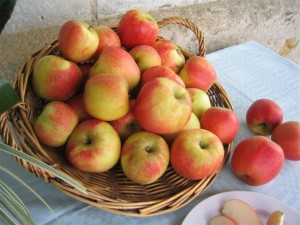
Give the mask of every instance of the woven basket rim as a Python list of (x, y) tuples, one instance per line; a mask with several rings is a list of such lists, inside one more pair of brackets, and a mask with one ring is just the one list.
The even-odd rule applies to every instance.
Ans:
[[(27, 170), (35, 174), (45, 181), (53, 184), (61, 191), (75, 199), (105, 210), (124, 215), (142, 217), (158, 215), (172, 212), (183, 207), (197, 197), (213, 183), (220, 173), (227, 161), (231, 153), (234, 141), (224, 146), (225, 154), (224, 160), (220, 169), (214, 174), (206, 178), (196, 181), (187, 180), (175, 173), (170, 165), (168, 169), (163, 177), (153, 184), (144, 186), (135, 184), (126, 180), (118, 168), (112, 172), (107, 173), (103, 178), (97, 178), (99, 183), (92, 178), (91, 174), (76, 170), (70, 166), (65, 166), (63, 157), (54, 150), (47, 148), (38, 142), (32, 128), (32, 123), (36, 114), (36, 107), (42, 106), (44, 102), (36, 97), (30, 89), (32, 69), (36, 60), (45, 55), (50, 54), (59, 54), (58, 43), (56, 39), (52, 43), (48, 44), (30, 56), (27, 61), (20, 70), (15, 81), (14, 87), (18, 91), (21, 101), (10, 110), (0, 115), (0, 133), (3, 139), (3, 142), (40, 160), (67, 174), (87, 186), (87, 194), (82, 193), (51, 174), (19, 158), (14, 159)], [(204, 38), (202, 33), (198, 27), (193, 23), (180, 17), (171, 17), (158, 22), (159, 27), (163, 27), (170, 24), (180, 24), (193, 31), (197, 38), (199, 46), (199, 55), (205, 57), (206, 51)], [(229, 97), (218, 80), (208, 92), (212, 105), (233, 109)], [(153, 191), (157, 192), (156, 198), (146, 200), (135, 193), (133, 193), (145, 189), (149, 192)], [(165, 197), (163, 191), (167, 192), (166, 187), (170, 184), (165, 182), (172, 182), (174, 192), (168, 193)], [(111, 197), (109, 189), (124, 190), (124, 197), (121, 193), (114, 193)], [(186, 58), (190, 58), (192, 55), (181, 47), (180, 49)], [(109, 176), (113, 176), (117, 183), (108, 182)], [(105, 183), (100, 189), (94, 184)], [(8, 124), (8, 120), (13, 124), (12, 129)], [(127, 199), (126, 194), (132, 197)], [(116, 31), (117, 27), (111, 27)], [(112, 185), (105, 188), (105, 185)]]

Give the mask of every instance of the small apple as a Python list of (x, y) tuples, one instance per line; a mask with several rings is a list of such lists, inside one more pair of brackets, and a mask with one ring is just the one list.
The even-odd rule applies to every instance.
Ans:
[(219, 138), (223, 144), (227, 144), (234, 140), (238, 132), (239, 128), (239, 121), (237, 116), (233, 110), (227, 108), (219, 107), (211, 107), (206, 110), (205, 111), (202, 116), (200, 121), (201, 127), (202, 128), (210, 131), (219, 137)]
[(42, 110), (42, 111), (38, 116), (33, 125), (34, 132), (40, 142), (48, 146), (53, 147), (57, 147), (61, 146), (65, 144), (69, 136), (78, 124), (78, 118), (75, 112), (70, 106), (62, 102), (54, 101), (46, 104)]
[(178, 46), (170, 40), (159, 40), (155, 42), (153, 46), (159, 54), (161, 59), (161, 65), (169, 67), (172, 70), (177, 74), (180, 72), (185, 63), (185, 58)]
[(159, 28), (155, 19), (148, 13), (142, 10), (138, 9), (134, 9), (125, 13), (120, 20), (118, 26), (117, 32), (120, 38), (122, 45), (126, 48), (130, 49), (136, 46), (141, 45), (147, 45), (152, 46), (156, 40), (158, 36)]
[(124, 172), (127, 177), (131, 180), (137, 183), (142, 184), (149, 184), (154, 182), (161, 177), (166, 170), (168, 166), (170, 157), (169, 148), (167, 144), (162, 137), (156, 134), (145, 131), (138, 131), (133, 134), (127, 139), (123, 145), (121, 152), (121, 165)]
[(241, 141), (236, 147), (232, 155), (231, 164), (233, 172), (242, 180), (249, 185), (256, 186), (262, 185), (267, 183), (274, 179), (279, 173), (283, 166), (284, 162), (284, 154), (282, 148), (277, 144), (264, 136), (252, 136), (254, 137), (247, 138)]
[(116, 120), (110, 122), (110, 123), (115, 129), (123, 142), (132, 134), (137, 131), (143, 130), (139, 124), (134, 115), (134, 109), (135, 101), (136, 100), (132, 99), (130, 101), (130, 108), (127, 114), (120, 118)]
[(237, 199), (230, 199), (225, 202), (221, 210), (222, 214), (234, 220), (238, 224), (244, 224), (259, 225), (263, 225), (263, 224), (261, 220), (253, 208), (248, 204), (244, 201)]
[(108, 73), (102, 73), (104, 74), (95, 75), (89, 78), (85, 85), (84, 94), (84, 103), (85, 111), (91, 116), (95, 118), (107, 121), (110, 121), (118, 119), (124, 116), (129, 110), (128, 83), (124, 77)]
[(209, 131), (202, 129), (192, 129), (183, 131), (180, 135), (176, 137), (171, 147), (171, 163), (175, 171), (182, 176), (188, 179), (198, 180), (211, 175), (215, 173), (219, 170), (222, 165), (223, 160), (224, 156), (224, 149), (222, 144), (218, 137)]
[(187, 91), (183, 86), (176, 82), (168, 78), (155, 78), (145, 83), (142, 87), (137, 97), (134, 112), (135, 117), (143, 129), (155, 133), (161, 134), (172, 133), (181, 130), (186, 124), (190, 118), (192, 111), (191, 104), (191, 100), (189, 95)]
[(140, 70), (138, 66), (132, 57), (128, 52), (121, 48), (117, 47), (108, 47), (103, 50), (92, 68), (91, 68), (89, 76), (93, 76), (97, 74), (105, 73), (109, 73), (125, 77), (129, 85), (129, 89), (130, 91), (139, 84), (141, 74)]
[(61, 57), (52, 55), (46, 55), (37, 60), (35, 64), (33, 69), (32, 82), (34, 92), (40, 97), (46, 100), (53, 101), (64, 101), (68, 99), (76, 93), (80, 87), (82, 80), (82, 75), (80, 70), (78, 66), (74, 63), (67, 60)]
[(214, 216), (211, 220), (210, 218), (209, 225), (240, 225), (237, 222), (230, 218), (226, 216), (222, 215), (216, 215), (218, 216)]
[(74, 111), (77, 114), (79, 122), (83, 122), (81, 121), (89, 119), (92, 117), (88, 114), (87, 114), (84, 108), (84, 103), (83, 94), (81, 93), (72, 97), (68, 100), (66, 102)]
[(85, 84), (89, 77), (89, 73), (91, 68), (92, 68), (93, 64), (91, 63), (81, 63), (83, 64), (78, 64), (78, 66), (80, 70), (82, 75), (82, 79), (81, 84), (79, 90), (79, 92), (83, 92)]
[(96, 119), (90, 119), (82, 122), (77, 126), (70, 136), (66, 146), (66, 156), (69, 162), (76, 168), (83, 171), (92, 172), (104, 172), (110, 169), (117, 164), (120, 157), (121, 148), (121, 144), (120, 139), (117, 133), (111, 125), (107, 122)]
[(246, 116), (246, 122), (249, 129), (253, 132), (257, 134), (263, 135), (265, 136), (270, 135), (274, 128), (276, 127), (282, 122), (283, 118), (283, 112), (281, 108), (272, 100), (268, 99), (258, 99), (251, 104), (247, 111)]
[(200, 89), (196, 88), (187, 88), (187, 90), (189, 93), (191, 97), (192, 103), (192, 109), (193, 113), (197, 116), (200, 121), (201, 119), (201, 118), (203, 114), (207, 109), (211, 107), (211, 104), (210, 99), (207, 93), (204, 91)]
[(138, 66), (140, 69), (141, 73), (145, 70), (151, 67), (161, 65), (161, 61), (160, 56), (154, 48), (148, 45), (140, 45), (133, 47), (129, 52), (129, 53), (133, 58), (136, 62)]
[(58, 45), (61, 52), (63, 56), (67, 59), (76, 63), (81, 62), (88, 60), (93, 56), (97, 49), (99, 43), (99, 39), (97, 34), (95, 30), (90, 25), (83, 21), (77, 20), (69, 20), (63, 24), (59, 31), (58, 40)]
[(107, 26), (102, 25), (98, 25), (93, 27), (97, 34), (99, 39), (99, 43), (96, 51), (92, 58), (95, 62), (97, 60), (100, 54), (103, 50), (104, 48), (109, 47), (121, 47), (121, 42), (119, 37), (115, 31), (111, 28)]
[(169, 145), (171, 145), (177, 136), (182, 132), (186, 130), (195, 129), (200, 128), (200, 122), (196, 115), (193, 113), (192, 113), (190, 118), (186, 125), (179, 131), (172, 133), (167, 134), (163, 134), (161, 135), (166, 141)]
[(298, 121), (289, 121), (282, 123), (275, 128), (271, 134), (271, 139), (276, 143), (281, 146), (284, 152), (285, 158), (289, 160), (299, 161), (300, 159), (300, 122)]
[(213, 67), (207, 59), (203, 57), (199, 56), (191, 56), (187, 61), (181, 70), (179, 74), (180, 78), (181, 77), (185, 84), (187, 88), (198, 88), (206, 92), (208, 91), (208, 90), (214, 83), (217, 79), (217, 75)]
[(181, 78), (173, 71), (168, 67), (164, 66), (154, 66), (152, 67), (147, 69), (143, 71), (141, 79), (141, 85), (143, 85), (148, 81), (154, 78), (160, 77), (164, 77), (169, 78), (176, 81), (185, 87), (185, 85)]

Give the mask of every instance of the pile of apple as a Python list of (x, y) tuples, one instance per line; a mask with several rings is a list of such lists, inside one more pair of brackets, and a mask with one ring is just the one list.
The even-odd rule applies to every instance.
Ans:
[(212, 107), (207, 92), (217, 79), (217, 75), (213, 67), (204, 57), (194, 56), (186, 59), (176, 44), (169, 40), (158, 38), (159, 28), (154, 18), (143, 10), (133, 9), (124, 14), (118, 24), (117, 31), (105, 26), (92, 26), (83, 21), (75, 20), (68, 21), (61, 26), (58, 37), (58, 45), (61, 55), (47, 55), (38, 59), (33, 67), (32, 80), (33, 89), (38, 96), (47, 102), (34, 122), (34, 131), (39, 141), (46, 146), (64, 148), (67, 160), (77, 169), (90, 172), (102, 172), (112, 169), (119, 161), (125, 175), (131, 180), (140, 184), (149, 184), (161, 177), (170, 163), (176, 172), (185, 178), (197, 180), (215, 173), (221, 167), (224, 157), (223, 144), (231, 142), (236, 136), (238, 129), (238, 121), (234, 112), (228, 108)]
[(241, 141), (236, 147), (232, 155), (231, 166), (234, 173), (246, 183), (253, 186), (263, 185), (273, 180), (280, 172), (283, 167), (285, 159), (295, 161), (300, 161), (300, 121), (287, 121), (283, 122), (284, 117), (283, 112), (279, 105), (271, 99), (258, 99), (250, 105), (246, 113), (246, 123), (248, 127), (255, 135)]

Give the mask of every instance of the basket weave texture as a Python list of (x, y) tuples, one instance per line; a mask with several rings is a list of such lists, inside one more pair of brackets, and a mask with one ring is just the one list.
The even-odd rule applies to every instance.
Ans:
[[(40, 160), (65, 173), (86, 187), (87, 194), (81, 192), (61, 180), (41, 169), (19, 158), (14, 159), (27, 170), (35, 174), (47, 182), (51, 183), (64, 193), (78, 200), (102, 209), (124, 215), (143, 217), (168, 213), (176, 210), (184, 206), (197, 197), (211, 185), (217, 177), (228, 159), (233, 146), (233, 141), (225, 146), (224, 144), (225, 156), (222, 166), (215, 174), (200, 180), (195, 181), (186, 179), (180, 176), (169, 166), (167, 170), (161, 178), (152, 184), (146, 185), (140, 185), (129, 180), (124, 174), (119, 163), (112, 169), (106, 172), (100, 173), (91, 173), (79, 171), (70, 165), (65, 158), (63, 148), (50, 148), (43, 145), (39, 142), (33, 130), (32, 125), (45, 103), (43, 100), (36, 96), (33, 90), (31, 82), (34, 63), (43, 56), (51, 54), (61, 55), (56, 40), (30, 56), (28, 60), (20, 70), (14, 85), (14, 88), (18, 91), (21, 101), (10, 110), (0, 115), (0, 133), (3, 139), (3, 142)], [(205, 41), (202, 33), (195, 24), (185, 19), (178, 17), (172, 17), (158, 22), (159, 27), (163, 27), (170, 24), (180, 24), (193, 31), (197, 38), (199, 46), (199, 55), (205, 57)], [(218, 106), (233, 109), (228, 96), (219, 82), (216, 82), (207, 92), (210, 98), (212, 106)], [(192, 55), (184, 49), (180, 48), (187, 60)], [(9, 127), (9, 120), (13, 124)], [(118, 29), (113, 27), (115, 31)]]

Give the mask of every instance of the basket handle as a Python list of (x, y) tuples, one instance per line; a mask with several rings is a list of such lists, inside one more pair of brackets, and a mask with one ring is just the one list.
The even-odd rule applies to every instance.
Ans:
[(169, 17), (171, 18), (166, 18), (161, 21), (158, 22), (159, 29), (167, 25), (172, 24), (177, 24), (182, 25), (189, 29), (196, 35), (198, 42), (199, 47), (198, 56), (200, 56), (205, 57), (206, 53), (205, 40), (203, 34), (199, 28), (192, 22), (189, 21), (189, 20), (179, 17)]

